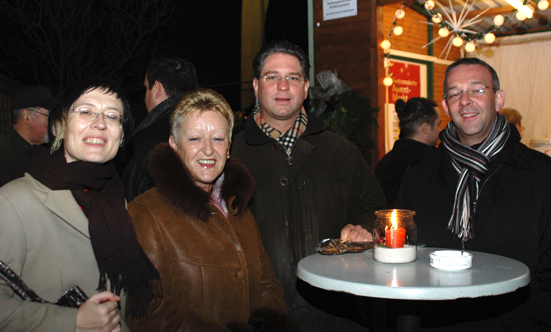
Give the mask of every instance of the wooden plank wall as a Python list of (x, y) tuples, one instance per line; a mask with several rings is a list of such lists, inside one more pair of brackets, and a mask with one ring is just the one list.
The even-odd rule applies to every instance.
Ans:
[[(381, 109), (376, 115), (379, 127), (373, 138), (377, 143), (377, 147), (373, 152), (374, 157), (370, 166), (375, 167), (377, 162), (385, 154), (384, 141), (384, 114), (385, 88), (382, 82), (385, 75), (383, 64), (384, 56), (380, 43), (386, 38), (392, 25), (395, 13), (402, 5), (401, 3), (377, 7), (376, 0), (358, 0), (358, 12), (356, 16), (333, 20), (323, 21), (323, 0), (314, 0), (314, 60), (315, 74), (325, 70), (337, 70), (345, 82), (350, 85), (352, 89), (361, 91), (362, 96), (369, 98), (373, 106), (377, 106)], [(432, 55), (439, 57), (446, 44), (448, 38), (440, 40), (434, 44), (433, 54), (429, 54), (428, 48), (423, 46), (429, 42), (428, 30), (433, 29), (433, 36), (438, 36), (438, 26), (432, 26), (419, 22), (427, 20), (424, 16), (407, 7), (405, 17), (398, 22), (404, 29), (404, 33), (400, 36), (391, 36), (392, 49), (423, 55)], [(443, 116), (442, 129), (449, 121), (441, 106), (441, 97), (443, 93), (443, 83), (445, 70), (448, 66), (435, 63), (433, 76), (427, 79), (433, 79), (434, 87), (433, 96), (439, 107)], [(458, 48), (453, 47), (448, 56), (448, 60), (455, 60), (461, 56)]]
[[(363, 97), (369, 98), (372, 106), (377, 106), (379, 102), (378, 78), (384, 74), (382, 63), (383, 52), (377, 45), (378, 41), (382, 36), (378, 35), (382, 28), (382, 20), (378, 20), (377, 16), (382, 18), (382, 8), (378, 8), (374, 0), (358, 0), (358, 14), (355, 16), (325, 21), (323, 19), (323, 0), (313, 0), (314, 12), (314, 58), (315, 74), (327, 70), (333, 71), (337, 70), (343, 80), (354, 90), (360, 91)], [(378, 159), (379, 151), (373, 151), (373, 161), (370, 166), (374, 166)], [(373, 139), (377, 142), (378, 134), (372, 126), (371, 128), (365, 128), (373, 133)]]

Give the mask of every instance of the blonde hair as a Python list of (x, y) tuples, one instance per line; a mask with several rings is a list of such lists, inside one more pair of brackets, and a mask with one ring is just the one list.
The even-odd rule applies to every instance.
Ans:
[(504, 115), (508, 122), (508, 123), (515, 124), (521, 124), (522, 116), (516, 109), (510, 108), (504, 108), (499, 112), (503, 115)]
[(232, 132), (234, 124), (234, 116), (230, 106), (223, 96), (213, 90), (200, 88), (183, 96), (175, 105), (170, 119), (171, 135), (177, 140), (179, 131), (184, 120), (185, 116), (197, 111), (203, 112), (208, 111), (215, 111), (221, 113), (228, 122), (228, 134), (231, 141)]

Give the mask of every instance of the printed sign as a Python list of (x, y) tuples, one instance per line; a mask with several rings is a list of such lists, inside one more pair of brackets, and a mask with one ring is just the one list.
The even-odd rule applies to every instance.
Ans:
[(410, 98), (419, 97), (427, 97), (426, 77), (427, 67), (425, 64), (394, 60), (389, 60), (389, 73), (393, 79), (393, 84), (387, 88), (387, 101), (385, 105), (385, 144), (386, 152), (391, 150), (395, 141), (399, 139), (399, 119), (395, 110), (395, 104), (397, 99), (403, 99), (406, 103)]
[(323, 0), (323, 17), (324, 21), (346, 17), (355, 16), (357, 15), (357, 0)]

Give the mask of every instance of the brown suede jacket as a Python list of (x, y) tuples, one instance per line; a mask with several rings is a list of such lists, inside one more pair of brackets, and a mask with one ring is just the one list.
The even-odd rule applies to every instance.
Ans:
[(150, 155), (151, 172), (158, 186), (135, 198), (128, 206), (128, 210), (133, 219), (138, 239), (147, 254), (160, 273), (163, 290), (163, 299), (150, 305), (147, 319), (133, 320), (127, 316), (127, 322), (133, 331), (230, 331), (226, 326), (231, 322), (247, 322), (255, 309), (267, 307), (286, 312), (282, 288), (274, 273), (263, 246), (255, 220), (247, 205), (254, 192), (254, 180), (244, 166), (232, 159), (228, 160), (224, 170), (225, 178), (222, 188), (222, 195), (228, 206), (228, 218), (210, 201), (210, 195), (195, 184), (178, 156), (166, 142), (156, 147)]

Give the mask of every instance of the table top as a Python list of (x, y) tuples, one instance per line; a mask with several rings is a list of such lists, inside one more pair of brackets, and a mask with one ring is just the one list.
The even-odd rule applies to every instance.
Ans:
[(429, 255), (432, 251), (445, 249), (423, 247), (417, 249), (417, 260), (411, 263), (399, 264), (393, 264), (381, 263), (373, 260), (373, 252), (349, 253), (342, 255), (322, 255), (317, 253), (304, 258), (298, 264), (297, 277), (316, 287), (333, 291), (340, 291), (361, 296), (391, 299), (418, 300), (448, 300), (462, 298), (471, 298), (509, 293), (530, 283), (530, 272), (526, 265), (513, 259), (492, 254), (473, 251), (467, 251), (473, 255), (473, 265), (471, 269), (454, 271), (440, 270), (429, 266)]

